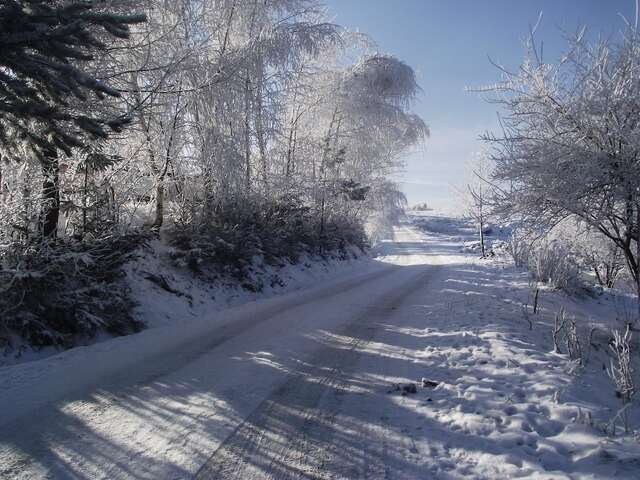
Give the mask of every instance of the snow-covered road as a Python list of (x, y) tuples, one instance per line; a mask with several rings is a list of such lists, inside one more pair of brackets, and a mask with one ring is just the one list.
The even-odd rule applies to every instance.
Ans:
[[(407, 225), (396, 228), (394, 240), (381, 244), (379, 256), (363, 271), (350, 273), (302, 291), (230, 309), (193, 324), (155, 329), (30, 363), (0, 369), (0, 478), (164, 479), (177, 478), (265, 479), (316, 478), (364, 479), (499, 478), (529, 477), (552, 478), (607, 478), (615, 472), (624, 477), (628, 466), (601, 462), (583, 425), (566, 426), (571, 411), (556, 407), (556, 392), (568, 383), (567, 375), (551, 355), (536, 349), (520, 328), (510, 324), (518, 307), (501, 302), (500, 287), (470, 256), (460, 253), (458, 238), (443, 234), (426, 235)], [(439, 384), (404, 396), (390, 387), (395, 383), (417, 382), (424, 376)]]

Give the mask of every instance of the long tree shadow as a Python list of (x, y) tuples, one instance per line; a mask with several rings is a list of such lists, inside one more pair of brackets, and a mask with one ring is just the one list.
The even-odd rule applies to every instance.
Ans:
[[(70, 397), (42, 411), (41, 424), (36, 417), (3, 426), (0, 438), (3, 477), (19, 479), (23, 471), (49, 478), (192, 478), (237, 478), (459, 478), (465, 475), (484, 476), (475, 469), (474, 458), (493, 458), (495, 470), (517, 477), (557, 470), (592, 475), (593, 462), (573, 461), (563, 442), (554, 438), (562, 430), (562, 423), (553, 419), (547, 403), (562, 376), (553, 376), (552, 359), (535, 346), (539, 339), (513, 326), (519, 306), (505, 301), (504, 288), (513, 289), (508, 298), (526, 297), (526, 282), (497, 283), (495, 270), (463, 262), (448, 265), (444, 277), (434, 279), (443, 269), (428, 264), (398, 267), (399, 274), (414, 282), (367, 306), (346, 301), (344, 310), (318, 313), (295, 307), (286, 314), (293, 318), (310, 315), (331, 317), (296, 337), (296, 342), (273, 348), (259, 338), (263, 330), (277, 325), (277, 319), (247, 329), (256, 334), (250, 349), (240, 343), (242, 336), (230, 336), (214, 350), (205, 341), (169, 374), (160, 375), (151, 369), (143, 376), (132, 376), (126, 387), (119, 382)], [(436, 249), (426, 250), (424, 244), (399, 244), (393, 255), (457, 255), (456, 247), (445, 238)], [(421, 375), (437, 381), (439, 387), (403, 397), (391, 388), (390, 381), (418, 381)], [(345, 326), (342, 320), (346, 316), (355, 320)], [(168, 371), (161, 364), (156, 372)]]
[[(221, 381), (233, 376), (238, 369), (251, 371), (251, 376), (268, 378), (268, 383), (275, 386), (291, 378), (304, 378), (309, 375), (308, 364), (300, 360), (300, 350), (312, 352), (322, 346), (318, 340), (308, 337), (287, 356), (282, 347), (277, 358), (266, 359), (264, 355), (249, 360), (242, 355), (208, 358), (209, 348), (235, 338), (226, 331), (220, 338), (205, 339), (195, 347), (195, 352), (185, 352), (183, 360), (175, 365), (175, 371), (168, 375), (160, 373), (170, 371), (160, 358), (141, 359), (158, 365), (143, 368), (126, 379), (127, 371), (120, 372), (100, 387), (69, 395), (41, 409), (36, 418), (31, 415), (4, 424), (0, 436), (1, 472), (3, 477), (18, 478), (26, 471), (27, 478), (32, 474), (55, 478), (187, 478), (210, 456), (215, 446), (221, 443), (255, 407), (255, 400), (264, 396), (264, 384), (252, 389), (252, 381), (245, 374), (239, 383)], [(350, 309), (334, 316), (336, 321)], [(135, 444), (127, 443), (131, 437), (136, 439)], [(291, 315), (298, 315), (294, 306)], [(169, 361), (176, 363), (175, 355)]]

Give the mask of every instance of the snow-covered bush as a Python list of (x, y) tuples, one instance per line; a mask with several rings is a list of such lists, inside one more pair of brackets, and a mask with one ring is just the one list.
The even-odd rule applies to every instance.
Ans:
[(580, 270), (574, 252), (568, 244), (558, 239), (544, 239), (529, 252), (528, 267), (531, 274), (538, 281), (543, 282), (555, 288), (571, 291), (576, 289), (579, 284), (580, 274)]
[(145, 240), (143, 235), (131, 234), (126, 236), (106, 237), (87, 243), (72, 241), (40, 244), (25, 248), (19, 245), (5, 245), (0, 251), (0, 347), (10, 350), (25, 342), (35, 347), (52, 346), (65, 348), (90, 338), (100, 331), (105, 331), (113, 335), (123, 335), (140, 329), (142, 325), (130, 316), (132, 306), (122, 266)]
[(521, 268), (528, 267), (531, 248), (529, 241), (526, 238), (526, 236), (520, 234), (519, 230), (514, 230), (509, 238), (508, 247), (508, 251), (513, 260), (515, 266)]
[(507, 249), (516, 267), (527, 269), (533, 279), (544, 284), (571, 292), (576, 290), (581, 284), (581, 264), (576, 241), (575, 224), (570, 221), (561, 223), (546, 231), (542, 231), (521, 225), (511, 230)]
[(624, 403), (629, 403), (635, 393), (635, 388), (631, 363), (631, 338), (632, 336), (629, 324), (623, 333), (617, 330), (613, 330), (613, 339), (610, 346), (614, 354), (615, 361), (611, 359), (611, 365), (608, 371), (610, 377), (614, 382), (616, 386), (616, 394), (621, 398)]
[(629, 433), (630, 428), (627, 410), (636, 391), (631, 360), (631, 338), (632, 336), (629, 324), (627, 325), (624, 334), (617, 330), (613, 330), (613, 338), (610, 344), (614, 357), (607, 372), (616, 387), (616, 395), (621, 399), (623, 406), (610, 423), (613, 428), (613, 434), (615, 434), (615, 423), (618, 418), (621, 419), (625, 433)]
[(516, 267), (527, 269), (534, 280), (550, 286), (568, 291), (575, 291), (580, 284), (580, 265), (575, 251), (572, 244), (560, 235), (554, 234), (548, 235), (538, 239), (530, 240), (530, 236), (520, 235), (514, 232), (508, 244), (508, 251)]
[(171, 256), (178, 265), (187, 267), (198, 273), (218, 273), (244, 279), (250, 274), (249, 268), (255, 257), (263, 258), (266, 263), (297, 262), (303, 254), (321, 254), (346, 257), (348, 247), (366, 248), (367, 240), (363, 227), (357, 219), (341, 215), (328, 215), (323, 224), (315, 214), (296, 197), (289, 196), (273, 200), (256, 197), (250, 202), (239, 204), (228, 203), (221, 205), (208, 223), (183, 224), (172, 229), (169, 233), (170, 243), (175, 248)]
[(593, 272), (599, 285), (606, 288), (613, 288), (621, 275), (625, 269), (625, 261), (623, 252), (612, 240), (599, 233), (591, 231), (586, 231), (579, 236), (576, 244), (579, 257), (585, 268)]
[(585, 228), (585, 224), (575, 217), (569, 217), (546, 233), (542, 233), (532, 228), (527, 229), (522, 227), (513, 230), (508, 245), (508, 251), (516, 266), (529, 269), (534, 278), (557, 288), (573, 289), (589, 275), (593, 275), (600, 286), (611, 289), (618, 279), (625, 275), (625, 262), (623, 253), (616, 243), (602, 234), (592, 229)]
[(578, 330), (578, 323), (576, 318), (572, 316), (567, 316), (564, 308), (561, 308), (555, 317), (552, 333), (552, 337), (554, 345), (554, 351), (560, 354), (564, 353), (563, 346), (566, 348), (566, 352), (571, 360), (579, 360), (581, 364), (583, 361), (583, 351), (582, 344)]

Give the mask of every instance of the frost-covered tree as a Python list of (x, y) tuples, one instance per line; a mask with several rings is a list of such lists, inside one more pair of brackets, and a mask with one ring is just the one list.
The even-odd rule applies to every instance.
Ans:
[[(3, 158), (0, 173), (0, 311), (12, 313), (0, 319), (0, 332), (34, 333), (44, 343), (64, 343), (74, 331), (89, 334), (103, 328), (126, 332), (128, 301), (125, 287), (118, 284), (118, 271), (130, 252), (150, 235), (162, 230), (162, 240), (171, 244), (171, 261), (205, 275), (248, 276), (250, 262), (259, 256), (267, 261), (296, 260), (303, 254), (318, 253), (348, 255), (348, 246), (366, 246), (365, 224), (381, 215), (386, 224), (400, 215), (407, 201), (387, 176), (402, 166), (402, 155), (428, 133), (423, 121), (411, 112), (412, 101), (419, 91), (412, 68), (392, 56), (377, 54), (363, 34), (350, 34), (328, 20), (323, 5), (315, 0), (147, 0), (138, 3), (131, 0), (10, 0), (0, 3), (0, 138)], [(33, 239), (58, 234), (58, 241), (34, 244)], [(40, 296), (29, 295), (29, 305), (21, 304), (26, 293), (37, 290)], [(97, 295), (79, 285), (100, 286)]]
[(484, 156), (479, 156), (470, 163), (468, 173), (469, 177), (464, 188), (459, 191), (460, 197), (463, 204), (465, 212), (475, 223), (477, 227), (480, 244), (480, 250), (482, 258), (486, 257), (485, 230), (490, 211), (490, 201), (491, 189), (488, 180), (490, 173), (490, 164)]
[(500, 95), (495, 99), (506, 111), (502, 134), (485, 136), (494, 148), (493, 159), (496, 163), (495, 178), (503, 187), (497, 200), (502, 211), (527, 223), (552, 225), (570, 216), (575, 216), (613, 242), (622, 252), (640, 295), (640, 39), (637, 31), (630, 27), (619, 42), (603, 40), (590, 44), (582, 31), (572, 42), (569, 52), (557, 63), (545, 63), (532, 41), (526, 61), (514, 72), (503, 70), (504, 80), (492, 90)]
[(94, 113), (93, 102), (108, 96), (118, 96), (118, 92), (100, 80), (86, 73), (82, 66), (93, 59), (96, 53), (106, 50), (111, 38), (127, 38), (130, 24), (142, 22), (145, 18), (137, 15), (126, 15), (104, 8), (103, 2), (94, 1), (6, 0), (0, 6), (0, 130), (0, 148), (4, 156), (20, 160), (32, 155), (40, 162), (43, 178), (42, 236), (47, 237), (56, 235), (59, 212), (59, 152), (70, 156), (74, 149), (85, 146), (88, 141), (106, 138), (110, 130), (119, 131), (127, 121), (125, 116), (99, 116)]
[(429, 132), (422, 119), (412, 114), (408, 109), (419, 90), (413, 70), (401, 61), (391, 56), (365, 53), (358, 62), (347, 68), (328, 68), (318, 76), (318, 88), (316, 92), (315, 106), (296, 121), (312, 136), (308, 141), (316, 147), (310, 152), (311, 164), (307, 166), (313, 187), (315, 204), (322, 223), (327, 215), (353, 213), (353, 203), (337, 194), (344, 182), (355, 181), (373, 191), (386, 181), (387, 176), (401, 166), (401, 156), (412, 146), (421, 141)]

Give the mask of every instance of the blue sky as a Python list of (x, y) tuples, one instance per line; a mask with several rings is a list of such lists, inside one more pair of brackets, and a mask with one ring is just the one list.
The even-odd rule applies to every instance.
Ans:
[(526, 36), (530, 25), (535, 24), (539, 14), (543, 12), (543, 21), (535, 37), (544, 43), (545, 59), (556, 59), (565, 48), (564, 32), (572, 33), (585, 24), (592, 35), (617, 36), (624, 26), (620, 13), (631, 20), (635, 17), (635, 0), (325, 0), (335, 22), (350, 29), (368, 33), (377, 44), (380, 52), (393, 54), (415, 68), (423, 92), (415, 108), (429, 125), (432, 133), (425, 146), (407, 157), (407, 169), (399, 178), (411, 204), (425, 201), (438, 209), (454, 211), (458, 203), (451, 187), (464, 183), (465, 163), (483, 147), (478, 137), (483, 131), (496, 129), (496, 106), (486, 103), (477, 94), (465, 92), (465, 87), (476, 87), (497, 82), (500, 73), (489, 62), (488, 57), (508, 67), (518, 66), (523, 56), (522, 41)]

